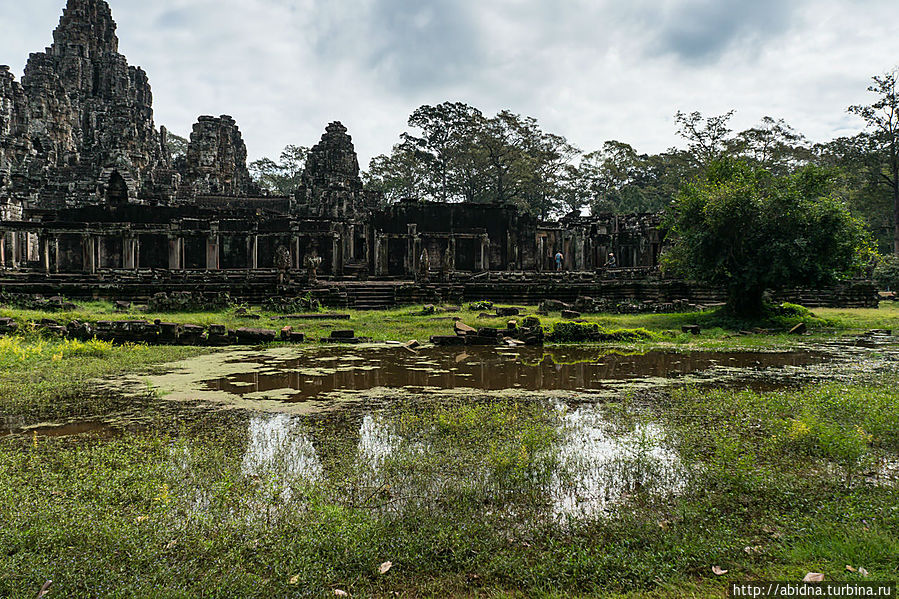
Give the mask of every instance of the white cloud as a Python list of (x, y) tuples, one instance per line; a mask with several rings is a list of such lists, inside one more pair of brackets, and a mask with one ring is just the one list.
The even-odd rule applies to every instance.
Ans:
[[(330, 120), (342, 120), (353, 136), (363, 167), (374, 154), (387, 152), (403, 130), (409, 114), (420, 104), (461, 100), (490, 113), (505, 109), (537, 117), (545, 129), (562, 134), (584, 150), (596, 149), (607, 139), (625, 140), (644, 152), (658, 152), (677, 143), (672, 116), (678, 110), (719, 114), (735, 107), (734, 128), (746, 128), (765, 115), (783, 118), (814, 141), (854, 133), (861, 125), (844, 111), (848, 105), (867, 101), (865, 89), (869, 78), (894, 66), (899, 56), (899, 39), (890, 28), (895, 11), (893, 0), (845, 1), (635, 0), (629, 3), (588, 0), (562, 0), (552, 3), (535, 0), (430, 0), (411, 3), (400, 0), (154, 0), (111, 0), (123, 54), (147, 71), (153, 88), (156, 123), (186, 135), (199, 114), (232, 114), (240, 126), (252, 157), (277, 156), (286, 144), (314, 145)], [(20, 74), (28, 54), (48, 46), (64, 0), (0, 0), (0, 59)]]

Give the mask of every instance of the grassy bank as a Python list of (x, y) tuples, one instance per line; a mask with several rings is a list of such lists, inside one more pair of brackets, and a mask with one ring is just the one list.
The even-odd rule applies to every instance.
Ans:
[[(801, 321), (807, 324), (813, 340), (878, 328), (899, 329), (899, 303), (884, 301), (879, 309), (816, 309), (810, 313), (802, 312), (771, 316), (768, 320), (751, 322), (736, 321), (716, 311), (668, 314), (616, 315), (608, 314), (584, 314), (581, 320), (609, 330), (624, 329), (644, 329), (655, 335), (656, 342), (683, 346), (736, 347), (774, 347), (796, 344), (797, 337), (785, 334), (791, 327)], [(379, 311), (340, 311), (350, 315), (350, 320), (328, 320), (273, 319), (277, 314), (253, 309), (260, 319), (252, 319), (239, 314), (235, 309), (207, 312), (168, 313), (116, 312), (108, 302), (79, 303), (76, 310), (65, 312), (50, 312), (4, 308), (0, 309), (0, 317), (14, 317), (24, 326), (28, 322), (47, 318), (67, 322), (75, 319), (84, 321), (142, 319), (205, 325), (223, 324), (230, 328), (247, 327), (264, 327), (278, 329), (286, 325), (305, 333), (311, 341), (328, 336), (333, 329), (353, 328), (358, 336), (370, 337), (376, 341), (406, 341), (412, 339), (425, 341), (432, 335), (452, 334), (453, 317), (458, 317), (472, 326), (505, 328), (510, 317), (479, 318), (480, 311), (439, 312), (427, 315), (420, 305)], [(557, 312), (539, 318), (548, 330), (563, 320)], [(683, 325), (700, 325), (703, 335), (695, 336), (680, 332)], [(536, 312), (536, 306), (525, 307), (525, 313), (532, 315)]]
[(84, 415), (99, 415), (121, 404), (121, 398), (97, 391), (92, 382), (101, 377), (111, 377), (128, 372), (143, 371), (161, 363), (185, 358), (203, 351), (198, 348), (136, 345), (115, 346), (110, 343), (94, 339), (86, 342), (71, 340), (45, 339), (33, 334), (0, 337), (0, 416), (27, 416), (30, 421)]
[[(122, 436), (112, 441), (6, 437), (0, 445), (0, 596), (33, 597), (45, 580), (52, 579), (58, 596), (212, 597), (333, 596), (336, 588), (357, 596), (720, 596), (729, 580), (800, 579), (809, 571), (823, 572), (829, 580), (863, 580), (844, 566), (867, 569), (870, 580), (896, 580), (899, 560), (899, 494), (884, 465), (898, 459), (899, 396), (894, 379), (873, 384), (823, 385), (777, 393), (680, 391), (671, 396), (628, 399), (596, 408), (590, 428), (572, 407), (533, 402), (439, 402), (397, 407), (358, 420), (346, 415), (299, 420), (272, 415), (188, 430)], [(611, 453), (597, 463), (596, 455), (570, 450), (595, 433), (598, 422)], [(729, 571), (720, 577), (712, 573), (713, 565)]]

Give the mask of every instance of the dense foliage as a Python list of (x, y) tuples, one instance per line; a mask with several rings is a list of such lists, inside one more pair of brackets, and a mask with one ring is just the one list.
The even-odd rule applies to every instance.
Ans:
[(761, 314), (763, 292), (784, 286), (829, 284), (859, 272), (871, 257), (864, 225), (852, 216), (840, 201), (827, 194), (829, 184), (827, 174), (819, 167), (807, 166), (790, 175), (780, 176), (746, 162), (725, 159), (712, 161), (704, 178), (683, 187), (668, 217), (668, 224), (673, 234), (673, 243), (664, 257), (665, 266), (676, 274), (728, 288), (728, 307), (740, 316)]
[[(643, 154), (626, 142), (606, 140), (599, 149), (583, 152), (562, 136), (544, 131), (537, 119), (504, 110), (491, 117), (462, 102), (420, 106), (409, 116), (408, 127), (390, 153), (374, 156), (362, 178), (368, 189), (382, 192), (387, 203), (410, 197), (423, 201), (486, 203), (511, 203), (540, 218), (557, 217), (571, 212), (618, 213), (660, 212), (668, 209), (682, 186), (704, 176), (709, 165), (723, 158), (738, 159), (783, 178), (811, 164), (826, 169), (830, 176), (829, 194), (847, 205), (853, 215), (862, 219), (873, 235), (881, 252), (899, 253), (899, 101), (895, 92), (896, 72), (874, 78), (869, 90), (876, 95), (871, 105), (851, 106), (849, 112), (862, 118), (867, 128), (856, 135), (813, 144), (783, 120), (765, 116), (758, 125), (736, 133), (728, 126), (734, 111), (707, 117), (698, 112), (676, 112), (674, 123), (687, 148), (672, 148), (657, 154)], [(290, 195), (300, 183), (307, 148), (289, 145), (277, 161), (264, 158), (249, 165), (257, 184), (272, 194)]]

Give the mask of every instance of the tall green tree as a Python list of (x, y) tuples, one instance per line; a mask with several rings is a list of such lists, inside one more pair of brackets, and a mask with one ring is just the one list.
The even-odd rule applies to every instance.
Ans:
[(461, 102), (445, 102), (435, 106), (424, 105), (416, 109), (409, 118), (408, 125), (422, 131), (418, 136), (407, 132), (401, 135), (403, 142), (396, 152), (409, 152), (425, 167), (423, 181), (425, 196), (444, 202), (453, 201), (460, 192), (464, 194), (462, 174), (471, 162), (469, 154), (474, 150), (473, 146), (476, 133), (483, 120), (483, 116), (479, 110)]
[(727, 143), (732, 130), (727, 126), (735, 111), (731, 110), (722, 115), (703, 117), (701, 113), (697, 111), (686, 113), (679, 111), (675, 114), (675, 121), (678, 127), (677, 134), (688, 142), (688, 150), (699, 168), (706, 168), (714, 161), (724, 156), (727, 148)]
[(812, 150), (802, 134), (796, 131), (782, 119), (775, 119), (769, 116), (764, 116), (759, 125), (740, 132), (726, 142), (726, 151), (730, 156), (742, 157), (777, 175), (786, 175), (801, 166), (810, 162), (813, 156)]
[(881, 176), (882, 168), (881, 154), (870, 134), (865, 132), (849, 137), (840, 137), (814, 147), (814, 163), (828, 169), (834, 175), (834, 193), (846, 202), (853, 214), (863, 219), (875, 238), (879, 251), (886, 253), (893, 253), (893, 227), (892, 223), (893, 203), (891, 191)]
[(308, 147), (293, 145), (287, 145), (281, 153), (278, 163), (268, 158), (264, 158), (251, 162), (248, 168), (255, 182), (263, 189), (273, 194), (286, 196), (292, 194), (300, 185), (306, 159), (309, 151)]
[(843, 203), (828, 194), (830, 184), (826, 171), (814, 166), (807, 166), (788, 176), (777, 176), (748, 162), (725, 159), (711, 162), (705, 176), (683, 187), (667, 217), (673, 243), (664, 255), (662, 266), (678, 275), (726, 287), (728, 309), (738, 316), (759, 316), (763, 310), (763, 295), (766, 290), (798, 285), (826, 285), (860, 272), (871, 256), (867, 233), (862, 222), (851, 216)]
[(876, 178), (880, 183), (888, 188), (892, 202), (893, 254), (899, 256), (899, 96), (897, 96), (896, 83), (898, 71), (894, 70), (881, 76), (874, 76), (868, 90), (878, 96), (871, 105), (857, 105), (849, 107), (849, 112), (861, 116), (865, 121), (875, 153), (878, 159)]
[(394, 203), (407, 198), (420, 198), (427, 185), (426, 180), (429, 175), (424, 164), (416, 158), (416, 154), (398, 144), (390, 155), (380, 155), (373, 158), (370, 163), (368, 170), (361, 174), (366, 189), (382, 193), (386, 203)]

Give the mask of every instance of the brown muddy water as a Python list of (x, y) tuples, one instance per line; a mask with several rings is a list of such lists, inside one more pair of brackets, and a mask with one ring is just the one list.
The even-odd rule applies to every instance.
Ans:
[(616, 389), (628, 382), (662, 381), (738, 383), (754, 387), (789, 384), (786, 379), (805, 368), (834, 361), (835, 356), (829, 352), (808, 350), (776, 352), (694, 352), (684, 353), (668, 351), (631, 352), (593, 347), (556, 349), (526, 348), (512, 350), (472, 347), (463, 349), (433, 348), (413, 352), (401, 347), (369, 347), (354, 350), (324, 349), (292, 356), (259, 354), (238, 357), (221, 365), (225, 371), (229, 365), (240, 366), (240, 371), (199, 382), (203, 389), (251, 399), (299, 402), (326, 398), (334, 392), (357, 394), (373, 389), (416, 391), (462, 390), (591, 391)]

